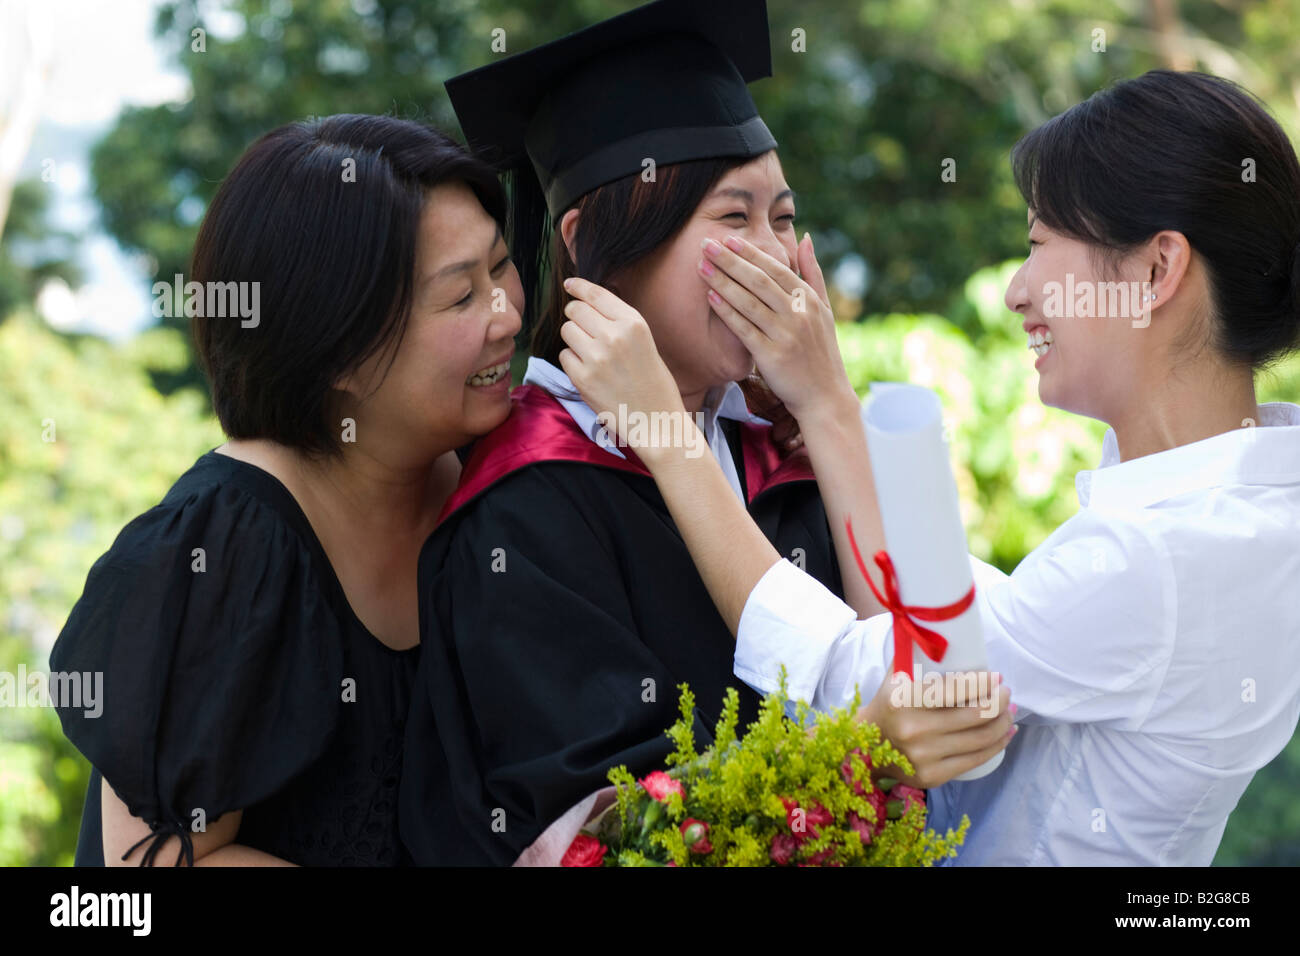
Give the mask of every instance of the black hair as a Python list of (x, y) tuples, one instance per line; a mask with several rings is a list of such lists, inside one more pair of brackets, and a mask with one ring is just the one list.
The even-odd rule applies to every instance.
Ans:
[(419, 224), (429, 188), (458, 180), (471, 188), (487, 212), (505, 229), (506, 197), (493, 169), (443, 133), (414, 121), (385, 116), (338, 115), (280, 126), (250, 145), (221, 185), (207, 211), (194, 247), (190, 278), (200, 283), (257, 282), (261, 316), (250, 328), (238, 317), (198, 314), (192, 327), (200, 363), (210, 383), (214, 409), (228, 437), (268, 439), (315, 456), (334, 455), (341, 449), (339, 422), (331, 420), (336, 402), (332, 383), (382, 350), (399, 347), (410, 314)]
[[(580, 210), (575, 239), (576, 263), (571, 256), (558, 228), (546, 228), (540, 238), (532, 237), (532, 248), (545, 255), (541, 262), (520, 262), (521, 275), (530, 277), (533, 286), (525, 285), (532, 313), (534, 300), (540, 307), (540, 316), (532, 331), (530, 353), (559, 366), (559, 353), (566, 346), (558, 332), (566, 319), (563, 309), (568, 300), (562, 281), (575, 275), (617, 291), (618, 274), (642, 260), (677, 235), (717, 182), (730, 170), (752, 161), (754, 157), (727, 157), (686, 161), (657, 167), (654, 181), (646, 181), (638, 171), (584, 194), (571, 206)], [(530, 243), (522, 237), (512, 237), (512, 248), (527, 260)]]
[(1181, 232), (1204, 261), (1209, 279), (1215, 345), (1229, 360), (1260, 368), (1300, 345), (1300, 164), (1286, 134), (1259, 101), (1236, 83), (1203, 73), (1156, 70), (1106, 88), (1035, 129), (1017, 143), (1012, 152), (1013, 177), (1027, 204), (1050, 229), (1097, 246), (1112, 262), (1164, 229)]

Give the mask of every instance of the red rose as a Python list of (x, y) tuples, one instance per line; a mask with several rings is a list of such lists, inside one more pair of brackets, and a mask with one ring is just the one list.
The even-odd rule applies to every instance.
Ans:
[(687, 818), (680, 826), (684, 841), (692, 853), (706, 854), (712, 851), (712, 847), (708, 838), (709, 824), (693, 818)]
[(891, 788), (889, 795), (890, 799), (898, 799), (904, 801), (904, 813), (911, 807), (914, 802), (925, 808), (925, 794), (922, 790), (900, 783)]
[(598, 867), (602, 865), (607, 848), (595, 838), (584, 834), (579, 834), (573, 841), (561, 860), (561, 867)]
[(639, 782), (652, 798), (662, 802), (666, 802), (669, 794), (675, 792), (685, 799), (685, 792), (682, 784), (664, 771), (654, 771)]
[(799, 866), (820, 866), (825, 865), (826, 860), (830, 858), (833, 854), (835, 849), (833, 846), (828, 848), (815, 854), (804, 863), (799, 864)]
[(808, 823), (805, 811), (799, 806), (798, 802), (791, 798), (781, 798), (787, 813), (786, 821), (796, 843), (801, 843), (808, 838)]
[(886, 794), (877, 788), (867, 795), (867, 799), (875, 813), (874, 834), (882, 832), (887, 821), (887, 804), (888, 798)]
[(802, 844), (806, 839), (819, 837), (818, 827), (833, 823), (833, 816), (819, 803), (814, 804), (812, 808), (804, 809), (792, 798), (781, 798), (787, 812), (787, 823), (797, 843)]
[(841, 773), (845, 783), (853, 788), (855, 795), (865, 795), (865, 786), (861, 779), (855, 781), (851, 756), (857, 754), (865, 764), (865, 775), (869, 775), (873, 767), (870, 755), (865, 753), (859, 748), (855, 748), (844, 760), (841, 767)]
[(868, 801), (875, 813), (875, 823), (853, 811), (848, 812), (847, 822), (850, 829), (858, 833), (864, 846), (870, 844), (873, 840), (883, 829), (887, 820), (887, 796), (879, 790), (873, 790), (867, 796)]
[(916, 788), (902, 784), (897, 784), (890, 790), (889, 795), (890, 802), (898, 801), (901, 805), (900, 816), (906, 813), (914, 803), (919, 805), (924, 809), (926, 805), (924, 792)]
[(875, 834), (874, 826), (867, 820), (857, 814), (856, 812), (850, 811), (848, 815), (848, 824), (849, 828), (858, 834), (863, 845), (867, 845), (871, 843)]
[(789, 865), (797, 849), (798, 844), (794, 837), (788, 834), (777, 833), (773, 838), (770, 849), (770, 859), (779, 866)]

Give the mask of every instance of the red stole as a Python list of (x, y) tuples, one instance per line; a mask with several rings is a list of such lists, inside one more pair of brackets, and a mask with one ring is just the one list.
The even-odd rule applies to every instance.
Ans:
[[(522, 385), (512, 390), (510, 415), (499, 427), (476, 441), (463, 467), (459, 485), (445, 503), (438, 524), (500, 480), (519, 469), (535, 463), (551, 461), (580, 462), (652, 477), (631, 447), (618, 448), (627, 458), (620, 458), (597, 445), (577, 424), (556, 398), (538, 385)], [(769, 489), (789, 482), (815, 480), (806, 448), (802, 447), (783, 458), (769, 437), (771, 426), (742, 422), (740, 428), (748, 502)]]

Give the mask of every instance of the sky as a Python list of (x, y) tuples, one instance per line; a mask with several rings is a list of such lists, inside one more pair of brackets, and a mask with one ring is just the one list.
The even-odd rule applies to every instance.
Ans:
[[(158, 0), (0, 0), (0, 4), (22, 6), (37, 42), (53, 45), (52, 70), (40, 111), (40, 118), (19, 177), (48, 175), (54, 193), (50, 213), (53, 224), (81, 236), (79, 260), (87, 282), (78, 289), (48, 287), (37, 305), (51, 324), (61, 329), (92, 332), (118, 340), (154, 322), (146, 264), (124, 252), (103, 230), (91, 192), (88, 153), (126, 104), (153, 105), (165, 102), (183, 102), (190, 94), (187, 77), (168, 61), (168, 54), (153, 37), (153, 23)], [(6, 26), (13, 23), (12, 11), (3, 11)]]

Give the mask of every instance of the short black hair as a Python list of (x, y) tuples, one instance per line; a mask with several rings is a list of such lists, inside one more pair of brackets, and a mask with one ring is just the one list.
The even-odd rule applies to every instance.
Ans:
[(1205, 262), (1209, 278), (1215, 345), (1230, 360), (1260, 369), (1300, 344), (1300, 163), (1284, 131), (1255, 97), (1233, 82), (1204, 73), (1155, 70), (1099, 92), (1030, 132), (1012, 150), (1014, 179), (1027, 204), (1049, 228), (1098, 247), (1114, 260), (1165, 229), (1180, 231)]
[(258, 282), (259, 317), (257, 324), (246, 328), (239, 318), (197, 314), (192, 327), (201, 367), (209, 379), (214, 409), (228, 437), (268, 439), (315, 456), (332, 456), (341, 449), (340, 424), (330, 420), (334, 407), (333, 382), (384, 349), (400, 345), (410, 313), (419, 224), (429, 188), (456, 180), (467, 184), (502, 229), (506, 228), (506, 197), (495, 171), (450, 137), (418, 122), (386, 116), (337, 115), (284, 125), (262, 136), (244, 153), (219, 188), (206, 213), (194, 247), (190, 278), (200, 283)]

